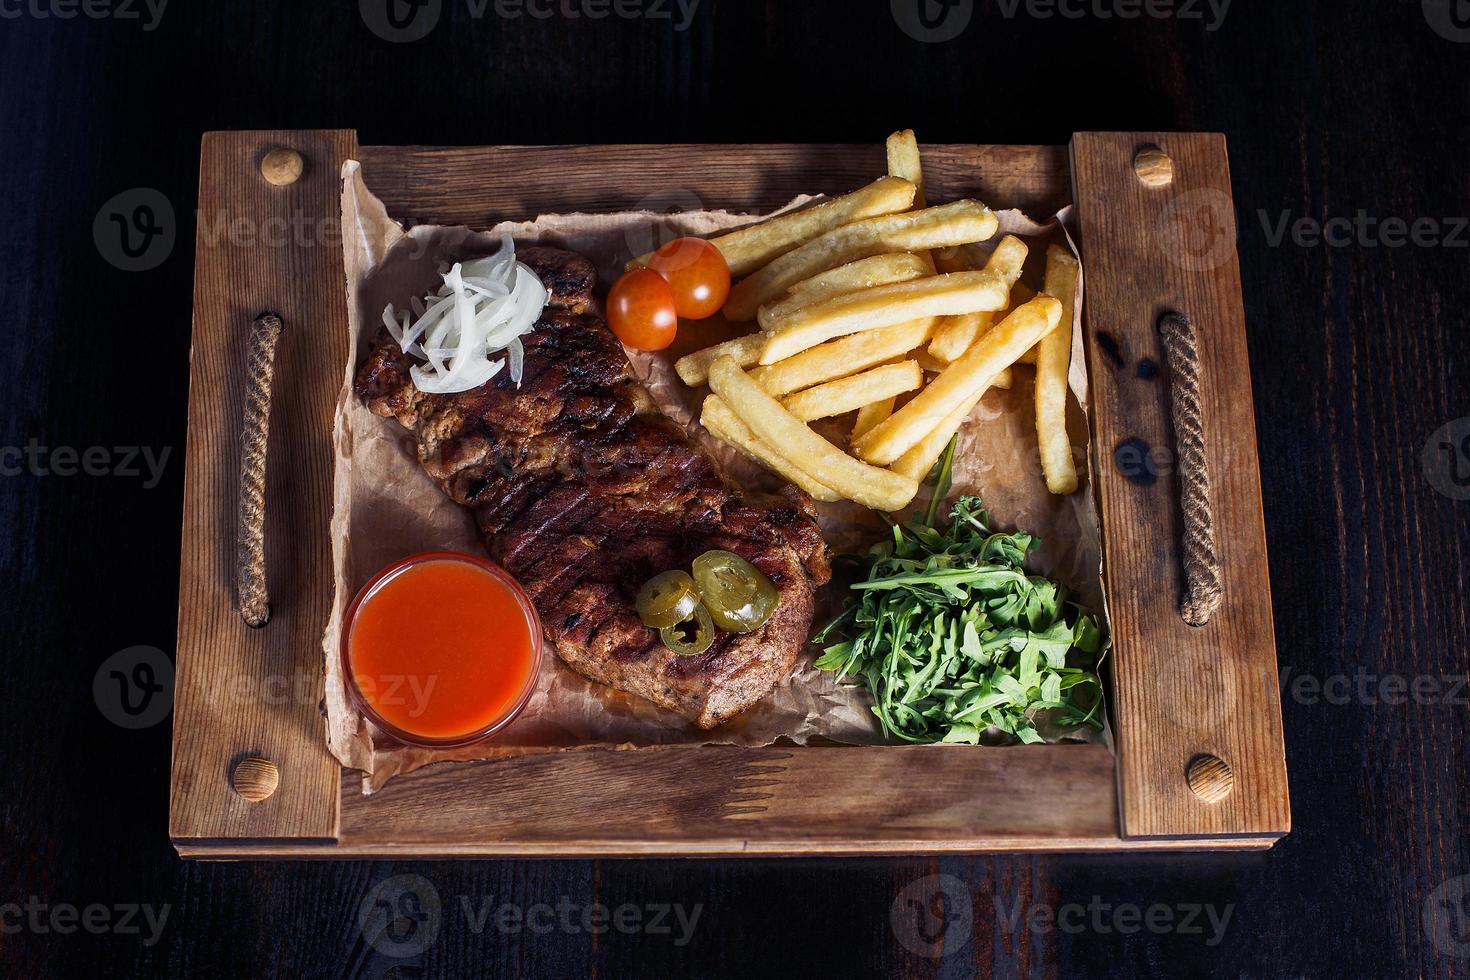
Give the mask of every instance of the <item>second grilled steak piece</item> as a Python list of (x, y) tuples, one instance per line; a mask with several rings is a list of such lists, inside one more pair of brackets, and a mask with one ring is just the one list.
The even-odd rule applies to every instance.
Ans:
[[(632, 373), (621, 347), (601, 319), (586, 313), (595, 276), (586, 258), (556, 249), (527, 246), (518, 253), (551, 290), (551, 303), (525, 344), (524, 375), (519, 388), (503, 374), (479, 389), (452, 395), (427, 395), (414, 388), (407, 372), (413, 362), (384, 331), (357, 375), (356, 390), (376, 414), (395, 418), (414, 433), (418, 459), (447, 495), (473, 510), (491, 556), (525, 586), (561, 659), (585, 676), (672, 709), (704, 728), (714, 727), (753, 705), (789, 674), (809, 632), (814, 588), (830, 578), (826, 551), (805, 493), (790, 487), (778, 495), (746, 494), (726, 484), (713, 461), (657, 410)], [(704, 655), (678, 658), (637, 617), (633, 600), (644, 581), (665, 570), (687, 569), (697, 555), (716, 548), (738, 553), (762, 571), (780, 592), (780, 606), (765, 626), (749, 635), (722, 634)]]

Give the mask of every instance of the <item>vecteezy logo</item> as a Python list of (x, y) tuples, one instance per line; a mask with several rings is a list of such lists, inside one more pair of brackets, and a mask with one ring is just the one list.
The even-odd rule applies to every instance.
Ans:
[(1422, 925), (1434, 946), (1440, 953), (1457, 958), (1470, 957), (1470, 897), (1470, 875), (1462, 875), (1444, 882), (1428, 896), (1422, 910)]
[(431, 882), (419, 875), (407, 874), (390, 877), (377, 884), (364, 896), (358, 911), (358, 923), (362, 936), (371, 947), (384, 956), (399, 958), (418, 956), (436, 943), (442, 920), (442, 905), (438, 891)]
[(895, 898), (890, 909), (890, 924), (899, 943), (912, 954), (931, 958), (942, 958), (962, 948), (970, 936), (973, 926), (973, 906), (968, 887), (954, 875), (938, 874), (917, 879), (901, 890)]
[(1431, 28), (1438, 34), (1448, 40), (1459, 43), (1470, 42), (1470, 0), (1422, 0), (1423, 15)]
[(125, 729), (144, 729), (156, 724), (170, 713), (173, 701), (174, 671), (172, 663), (161, 649), (150, 646), (135, 646), (118, 651), (106, 659), (94, 675), (93, 686), (94, 699), (103, 715), (111, 722)]
[(1450, 422), (1438, 429), (1427, 441), (1421, 453), (1421, 462), (1426, 478), (1437, 491), (1453, 500), (1470, 500), (1470, 417), (1464, 417)]
[(438, 23), (442, 10), (442, 0), (359, 0), (360, 14), (365, 24), (372, 32), (383, 40), (395, 43), (407, 43), (420, 40), (428, 35)]
[(890, 0), (892, 15), (899, 27), (914, 40), (926, 43), (943, 43), (956, 38), (968, 28), (974, 12), (974, 0)]
[(1166, 254), (1169, 260), (1186, 271), (1204, 271), (1217, 268), (1226, 262), (1234, 252), (1237, 238), (1234, 205), (1229, 195), (1214, 188), (1200, 188), (1182, 193), (1170, 204), (1165, 225), (1174, 229), (1179, 248), (1169, 248)]
[(101, 206), (94, 220), (93, 231), (95, 245), (104, 259), (117, 268), (127, 272), (148, 271), (162, 264), (171, 253), (175, 242), (176, 228), (173, 208), (167, 197), (154, 188), (135, 188), (118, 193)]

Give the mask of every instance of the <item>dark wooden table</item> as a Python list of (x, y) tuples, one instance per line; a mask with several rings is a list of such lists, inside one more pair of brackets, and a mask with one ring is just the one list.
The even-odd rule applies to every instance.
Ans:
[[(175, 974), (208, 976), (463, 975), (560, 976), (1446, 976), (1470, 970), (1470, 795), (1466, 794), (1470, 432), (1470, 277), (1470, 29), (1450, 1), (1242, 3), (1220, 15), (1203, 2), (961, 0), (925, 26), (900, 4), (703, 0), (685, 25), (676, 2), (508, 3), (429, 0), (406, 34), (438, 22), (423, 40), (395, 42), (381, 3), (201, 3), (153, 12), (140, 1), (0, 0), (0, 300), (5, 411), (0, 420), (0, 592), (8, 638), (0, 683), (0, 972), (8, 976)], [(1065, 143), (1074, 130), (1219, 130), (1230, 138), (1265, 493), (1295, 826), (1291, 837), (1263, 856), (1006, 857), (847, 861), (188, 864), (176, 859), (165, 833), (170, 723), (126, 730), (100, 710), (92, 679), (109, 655), (142, 644), (173, 652), (199, 134), (206, 129), (349, 127), (373, 144), (875, 140), (904, 125), (932, 142)], [(177, 235), (173, 251), (130, 257), (94, 244), (94, 221), (112, 196), (152, 188), (174, 212), (148, 215)], [(361, 932), (358, 912), (393, 875), (411, 875), (437, 933), (417, 956)]]

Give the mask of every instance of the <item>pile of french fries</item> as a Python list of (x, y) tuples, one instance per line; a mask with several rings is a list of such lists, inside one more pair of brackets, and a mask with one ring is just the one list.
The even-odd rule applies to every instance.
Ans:
[[(922, 480), (989, 387), (1010, 388), (1014, 364), (1034, 365), (1036, 422), (1043, 473), (1051, 493), (1066, 494), (1077, 489), (1077, 476), (1066, 428), (1066, 394), (1079, 266), (1069, 250), (1053, 245), (1047, 251), (1044, 290), (1035, 294), (1019, 281), (1029, 249), (1018, 237), (1004, 236), (989, 252), (973, 247), (997, 234), (998, 220), (988, 207), (972, 199), (928, 207), (919, 150), (911, 130), (888, 138), (888, 175), (854, 193), (712, 239), (737, 279), (723, 312), (730, 323), (755, 323), (756, 331), (683, 357), (674, 367), (689, 386), (709, 385), (700, 422), (715, 435), (823, 501), (847, 499), (881, 511), (899, 511), (912, 501)], [(808, 422), (857, 412), (847, 448), (840, 448), (813, 430)]]

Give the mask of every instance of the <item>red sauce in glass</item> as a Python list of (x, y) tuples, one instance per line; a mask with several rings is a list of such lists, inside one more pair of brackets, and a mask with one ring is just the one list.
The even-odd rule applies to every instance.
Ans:
[(364, 588), (350, 609), (345, 632), (345, 663), (361, 707), (380, 725), (403, 740), (434, 744), (463, 743), (486, 736), (513, 718), (528, 699), (539, 671), (541, 651), (540, 625), (526, 596), (508, 575), (491, 564), (469, 556), (440, 553), (409, 558), (385, 570)]

